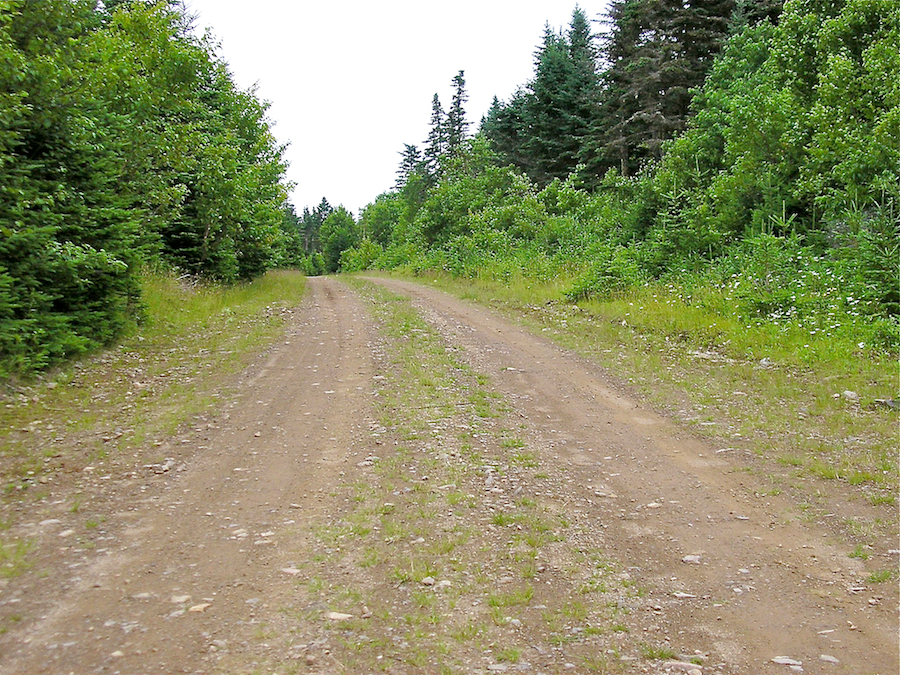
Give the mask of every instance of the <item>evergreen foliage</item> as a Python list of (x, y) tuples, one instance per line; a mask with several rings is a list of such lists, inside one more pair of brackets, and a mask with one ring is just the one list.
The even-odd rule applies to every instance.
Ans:
[(446, 145), (446, 152), (451, 154), (459, 150), (463, 142), (466, 138), (469, 125), (466, 118), (464, 105), (469, 100), (465, 87), (464, 71), (460, 70), (453, 80), (453, 95), (451, 105), (446, 117), (444, 137)]
[(436, 179), (440, 173), (440, 160), (447, 150), (445, 119), (445, 114), (443, 110), (437, 93), (435, 93), (432, 102), (432, 112), (430, 123), (429, 133), (425, 143), (424, 157), (425, 167), (425, 174)]
[(140, 314), (137, 277), (143, 265), (167, 262), (185, 271), (230, 282), (255, 277), (277, 262), (287, 241), (282, 230), (286, 189), (282, 182), (284, 165), (265, 118), (266, 106), (251, 93), (238, 90), (210, 44), (191, 36), (181, 3), (108, 2), (101, 6), (86, 0), (20, 0), (0, 3), (0, 377), (31, 373), (115, 340)]
[(674, 0), (651, 2), (644, 0), (614, 0), (611, 4), (604, 36), (603, 58), (607, 66), (604, 72), (603, 110), (595, 125), (592, 144), (605, 160), (601, 165), (616, 167), (622, 175), (631, 175), (649, 161), (657, 161), (662, 157), (662, 144), (683, 129), (688, 117), (692, 89), (702, 83), (705, 75), (728, 32), (734, 9), (734, 0), (718, 0), (700, 3), (685, 3)]
[(535, 57), (535, 76), (526, 88), (516, 93), (507, 105), (495, 101), (482, 124), (482, 131), (505, 162), (515, 165), (539, 185), (546, 185), (555, 178), (564, 178), (574, 171), (580, 163), (592, 164), (591, 150), (585, 144), (597, 117), (600, 103), (600, 81), (597, 69), (598, 53), (587, 17), (581, 9), (576, 7), (567, 33), (557, 33), (546, 26), (542, 44)]
[(414, 173), (421, 171), (423, 167), (421, 153), (416, 145), (405, 144), (404, 151), (400, 153), (402, 158), (397, 173), (396, 188), (402, 189)]

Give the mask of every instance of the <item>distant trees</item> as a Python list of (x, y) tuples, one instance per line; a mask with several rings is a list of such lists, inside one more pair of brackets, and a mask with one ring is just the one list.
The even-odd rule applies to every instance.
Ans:
[(424, 159), (424, 173), (428, 176), (437, 176), (440, 171), (440, 161), (447, 150), (447, 131), (445, 123), (445, 114), (443, 110), (437, 93), (435, 93), (432, 102), (432, 111), (428, 136), (425, 142)]
[(344, 251), (359, 243), (359, 232), (355, 221), (351, 213), (341, 205), (325, 218), (321, 228), (322, 253), (324, 257), (326, 272), (339, 272), (341, 255)]
[(432, 112), (429, 124), (429, 132), (424, 144), (424, 152), (420, 152), (416, 145), (406, 144), (401, 152), (401, 162), (397, 172), (398, 177), (395, 187), (402, 190), (412, 181), (411, 189), (417, 190), (420, 182), (426, 187), (434, 185), (440, 177), (447, 158), (460, 150), (467, 137), (469, 124), (467, 120), (464, 107), (468, 99), (465, 83), (464, 71), (460, 70), (452, 80), (453, 92), (450, 110), (445, 113), (440, 102), (439, 95), (435, 93), (432, 100)]
[(465, 86), (464, 71), (460, 70), (453, 80), (453, 95), (451, 105), (446, 117), (445, 128), (443, 135), (446, 141), (446, 152), (452, 153), (458, 150), (467, 136), (468, 124), (466, 119), (464, 106), (468, 99), (468, 95)]
[(577, 171), (582, 184), (595, 187), (608, 168), (615, 168), (623, 175), (633, 175), (642, 165), (661, 159), (663, 144), (684, 129), (689, 116), (693, 89), (701, 84), (735, 21), (754, 23), (777, 12), (777, 3), (770, 0), (714, 0), (702, 3), (686, 3), (674, 1), (614, 0), (606, 16), (599, 46), (584, 12), (576, 6), (566, 32), (556, 32), (547, 27), (535, 59), (534, 78), (506, 103), (495, 102), (480, 127), (502, 158), (526, 173), (539, 186)]
[(547, 27), (535, 60), (535, 77), (506, 104), (495, 101), (482, 123), (482, 131), (505, 160), (521, 169), (538, 185), (545, 185), (555, 178), (564, 178), (585, 160), (585, 143), (595, 123), (600, 101), (600, 81), (597, 69), (597, 51), (586, 14), (576, 6), (568, 31), (557, 33)]
[[(835, 310), (872, 320), (873, 344), (900, 345), (900, 286), (896, 274), (900, 243), (900, 103), (896, 74), (900, 69), (900, 8), (891, 0), (790, 2), (782, 9), (779, 0), (716, 0), (690, 3), (615, 0), (599, 41), (592, 35), (587, 17), (577, 6), (566, 31), (546, 30), (535, 55), (533, 78), (504, 103), (495, 99), (477, 134), (450, 150), (450, 118), (435, 95), (424, 154), (410, 144), (402, 154), (399, 184), (363, 209), (356, 223), (345, 213), (327, 222), (328, 269), (357, 270), (377, 267), (443, 271), (477, 278), (570, 280), (566, 296), (575, 299), (618, 293), (636, 285), (685, 283), (686, 290), (711, 282), (728, 291), (746, 321), (796, 321), (799, 329), (828, 330)], [(462, 73), (458, 74), (454, 101), (464, 101)]]
[(402, 158), (397, 173), (396, 188), (401, 189), (405, 186), (409, 178), (415, 173), (423, 169), (423, 163), (420, 151), (416, 145), (405, 144), (404, 151), (400, 153)]
[[(900, 248), (900, 120), (900, 8), (891, 0), (820, 1), (716, 0), (705, 2), (614, 0), (597, 41), (584, 14), (577, 6), (565, 31), (546, 29), (535, 56), (533, 77), (505, 103), (495, 99), (476, 136), (453, 152), (433, 153), (448, 126), (436, 97), (426, 157), (433, 157), (397, 191), (383, 195), (364, 212), (362, 232), (377, 222), (378, 247), (362, 244), (344, 258), (358, 269), (371, 265), (447, 270), (472, 276), (583, 275), (568, 294), (574, 299), (686, 274), (726, 273), (724, 284), (754, 259), (762, 268), (791, 266), (803, 256), (809, 277), (795, 284), (787, 276), (763, 289), (738, 289), (761, 315), (797, 316), (842, 304), (840, 296), (819, 297), (825, 276), (853, 303), (852, 312), (883, 316), (879, 340), (900, 345), (900, 286), (896, 273)], [(394, 219), (389, 236), (384, 224)]]

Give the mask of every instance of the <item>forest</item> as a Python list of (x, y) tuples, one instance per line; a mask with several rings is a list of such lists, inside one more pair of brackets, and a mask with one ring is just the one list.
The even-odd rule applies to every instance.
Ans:
[(842, 341), (855, 353), (897, 354), (900, 337), (900, 6), (889, 0), (726, 0), (704, 3), (615, 0), (597, 23), (576, 7), (566, 30), (547, 29), (535, 55), (533, 77), (505, 101), (497, 100), (472, 134), (465, 118), (465, 73), (454, 77), (454, 97), (446, 114), (435, 94), (429, 135), (423, 144), (403, 147), (397, 182), (353, 218), (342, 209), (329, 213), (327, 202), (303, 213), (303, 227), (319, 229), (309, 271), (399, 269), (418, 274), (435, 272), (526, 287), (555, 284), (566, 301), (650, 300), (705, 311), (708, 316), (795, 340), (801, 350), (816, 338), (822, 351)]
[(743, 325), (843, 340), (860, 351), (896, 354), (900, 346), (900, 6), (893, 0), (718, 0), (708, 2), (613, 0), (605, 16), (589, 17), (576, 5), (567, 28), (547, 27), (534, 55), (534, 75), (506, 100), (497, 99), (477, 125), (467, 119), (465, 72), (456, 73), (447, 110), (435, 93), (427, 138), (402, 147), (396, 181), (356, 215), (325, 200), (298, 213), (289, 202), (282, 151), (270, 131), (266, 103), (235, 85), (211, 38), (196, 38), (180, 1), (0, 0), (0, 378), (28, 376), (117, 340), (142, 319), (141, 276), (155, 270), (227, 284), (244, 282), (280, 266), (315, 274), (380, 269), (523, 285), (552, 285), (565, 303), (652, 297), (711, 312)]
[(181, 2), (58, 0), (1, 0), (0, 5), (0, 378), (29, 375), (114, 342), (142, 318), (141, 275), (158, 268), (228, 284), (251, 279), (278, 265), (296, 245), (290, 223), (282, 152), (270, 131), (265, 102), (235, 85), (212, 40), (196, 38)]

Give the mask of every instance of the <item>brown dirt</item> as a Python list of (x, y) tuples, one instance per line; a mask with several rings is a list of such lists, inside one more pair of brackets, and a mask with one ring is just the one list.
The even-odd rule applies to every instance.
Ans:
[[(350, 516), (354, 505), (348, 486), (381, 488), (368, 457), (387, 458), (403, 440), (376, 422), (380, 379), (390, 367), (390, 341), (379, 332), (364, 299), (335, 279), (314, 279), (286, 337), (243, 376), (239, 398), (170, 440), (164, 454), (176, 460), (164, 473), (143, 467), (152, 450), (129, 459), (113, 457), (16, 520), (14, 533), (36, 543), (37, 562), (31, 571), (0, 583), (0, 674), (373, 672), (430, 673), (449, 663), (451, 672), (685, 672), (684, 657), (702, 655), (702, 673), (791, 673), (791, 666), (771, 662), (782, 655), (802, 662), (803, 672), (892, 675), (898, 672), (897, 584), (868, 584), (863, 565), (826, 523), (804, 522), (788, 498), (767, 493), (765, 478), (741, 471), (740, 457), (710, 446), (617, 390), (596, 366), (481, 309), (420, 286), (382, 278), (376, 282), (410, 298), (455, 357), (486, 376), (509, 407), (495, 427), (515, 425), (549, 479), (539, 485), (534, 473), (510, 471), (493, 491), (536, 495), (545, 507), (573, 524), (568, 531), (599, 546), (643, 593), (626, 600), (630, 613), (622, 650), (642, 642), (668, 645), (677, 656), (659, 659), (616, 651), (603, 665), (581, 658), (576, 643), (549, 642), (537, 611), (509, 639), (523, 646), (521, 659), (496, 660), (497, 639), (476, 649), (460, 640), (420, 663), (397, 657), (407, 646), (374, 628), (410, 601), (413, 582), (388, 578), (389, 562), (365, 571), (357, 564), (363, 545), (325, 543), (316, 531)], [(365, 640), (383, 639), (377, 659), (360, 671), (349, 665), (361, 634), (325, 617), (337, 607), (307, 588), (314, 577), (328, 588), (356, 585), (357, 597), (384, 604), (384, 611), (347, 605), (349, 614), (375, 615)], [(580, 572), (561, 544), (541, 561), (541, 606), (553, 605), (552, 593), (568, 593)], [(74, 490), (95, 494), (94, 526), (85, 531), (83, 515), (69, 508)], [(504, 533), (486, 525), (482, 547), (485, 569)], [(483, 594), (506, 583), (489, 572)], [(491, 522), (479, 503), (467, 518)], [(460, 613), (471, 592), (445, 611)]]

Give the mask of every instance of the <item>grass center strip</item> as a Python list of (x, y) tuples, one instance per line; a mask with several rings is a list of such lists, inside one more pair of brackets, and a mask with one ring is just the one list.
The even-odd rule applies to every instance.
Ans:
[(406, 298), (356, 280), (352, 284), (369, 305), (379, 329), (375, 411), (367, 447), (376, 449), (358, 461), (358, 468), (333, 497), (344, 508), (314, 530), (318, 545), (302, 566), (301, 586), (304, 623), (318, 626), (318, 633), (306, 636), (308, 645), (328, 643), (331, 657), (347, 672), (388, 672), (397, 667), (425, 672), (455, 673), (528, 664), (555, 673), (575, 666), (593, 672), (618, 672), (628, 660), (644, 659), (667, 648), (638, 642), (630, 625), (645, 602), (626, 570), (603, 554), (601, 527), (565, 509), (566, 478), (540, 462), (544, 449), (527, 440), (527, 429), (511, 421), (505, 401), (491, 387), (489, 377), (470, 368)]

